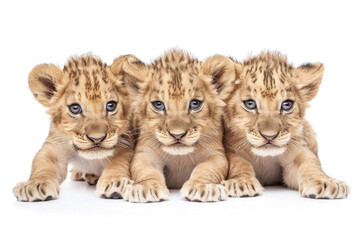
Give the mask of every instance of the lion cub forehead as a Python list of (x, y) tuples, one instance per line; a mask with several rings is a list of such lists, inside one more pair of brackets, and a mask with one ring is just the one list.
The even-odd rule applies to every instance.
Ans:
[(197, 59), (193, 58), (188, 54), (181, 51), (170, 51), (160, 58), (152, 63), (151, 78), (155, 91), (159, 92), (162, 98), (174, 98), (183, 97), (189, 95), (194, 95), (199, 88), (200, 81), (198, 76), (200, 71), (201, 64)]
[(246, 88), (259, 94), (263, 97), (268, 97), (273, 98), (279, 94), (283, 94), (285, 90), (286, 91), (291, 91), (291, 87), (294, 83), (293, 66), (287, 62), (287, 58), (279, 53), (262, 52), (262, 53), (255, 57), (251, 57), (245, 61), (244, 60), (243, 67), (244, 65), (242, 76), (246, 81)]
[(64, 67), (63, 71), (65, 76), (69, 78), (69, 83), (68, 87), (71, 88), (71, 92), (75, 94), (78, 99), (82, 97), (94, 102), (103, 98), (110, 98), (113, 87), (109, 74), (107, 65), (101, 61), (101, 59), (95, 56), (87, 55), (89, 56), (75, 57), (71, 58)]

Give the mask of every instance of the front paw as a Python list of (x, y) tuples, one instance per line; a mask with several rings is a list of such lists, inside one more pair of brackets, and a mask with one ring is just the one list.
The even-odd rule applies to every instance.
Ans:
[(133, 184), (131, 184), (126, 187), (123, 197), (126, 201), (139, 203), (156, 202), (167, 200), (169, 200), (170, 196), (169, 191), (165, 185), (161, 183), (153, 181), (142, 181), (144, 182)]
[(224, 185), (228, 192), (228, 196), (233, 197), (252, 197), (260, 195), (263, 191), (263, 187), (258, 180), (254, 177), (239, 177), (241, 178), (236, 178), (227, 180), (222, 182), (223, 186)]
[(126, 177), (114, 176), (103, 176), (105, 175), (101, 176), (97, 184), (96, 189), (97, 194), (102, 197), (107, 198), (118, 199), (122, 198), (124, 191), (126, 186), (131, 183), (130, 179)]
[(29, 180), (29, 181), (18, 183), (13, 189), (13, 193), (16, 198), (20, 201), (29, 202), (42, 201), (46, 201), (58, 198), (60, 189), (59, 184), (57, 180)]
[(224, 186), (220, 184), (216, 184), (208, 183), (209, 184), (199, 183), (194, 181), (188, 180), (182, 187), (180, 191), (180, 192), (185, 198), (186, 199), (190, 201), (207, 202), (213, 202), (222, 201), (227, 199), (227, 191)]
[(322, 178), (320, 179), (309, 179), (300, 183), (299, 191), (302, 196), (305, 197), (320, 199), (339, 199), (347, 197), (350, 191), (350, 189), (345, 182), (330, 178)]

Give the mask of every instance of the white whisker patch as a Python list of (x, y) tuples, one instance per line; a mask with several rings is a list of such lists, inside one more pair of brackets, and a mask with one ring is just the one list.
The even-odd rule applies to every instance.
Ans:
[(109, 157), (113, 156), (114, 152), (113, 148), (108, 150), (92, 151), (88, 151), (78, 150), (78, 152), (79, 156), (88, 160), (94, 160), (105, 159)]
[(271, 147), (267, 148), (263, 147), (260, 148), (252, 147), (251, 150), (252, 153), (258, 156), (263, 157), (271, 157), (280, 155), (284, 153), (286, 149), (285, 147)]
[(179, 147), (169, 146), (162, 146), (162, 150), (167, 153), (173, 155), (186, 155), (192, 153), (195, 149), (195, 147), (191, 146), (183, 146)]

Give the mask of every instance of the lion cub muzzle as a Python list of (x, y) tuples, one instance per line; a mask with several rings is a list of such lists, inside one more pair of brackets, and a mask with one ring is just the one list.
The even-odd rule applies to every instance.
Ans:
[(108, 133), (108, 127), (106, 123), (102, 123), (95, 122), (90, 124), (85, 127), (85, 134), (88, 139), (89, 140), (95, 144), (93, 145), (97, 145), (101, 143), (107, 137)]
[(74, 141), (74, 145), (76, 150), (80, 156), (89, 160), (98, 159), (103, 159), (113, 155), (114, 151), (113, 148), (116, 144), (117, 140), (116, 136), (111, 136), (108, 125), (106, 121), (98, 120), (93, 120), (84, 126), (84, 131), (83, 136), (78, 136)]
[(166, 123), (166, 132), (165, 136), (162, 140), (166, 141), (161, 141), (163, 145), (162, 150), (172, 155), (185, 155), (190, 153), (194, 151), (194, 145), (198, 139), (195, 135), (190, 126), (189, 122), (186, 118), (182, 119), (179, 117), (174, 117), (169, 119)]

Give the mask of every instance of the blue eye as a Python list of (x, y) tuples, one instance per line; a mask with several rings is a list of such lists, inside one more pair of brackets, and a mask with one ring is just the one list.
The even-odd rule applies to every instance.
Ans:
[(256, 109), (257, 107), (256, 102), (254, 100), (250, 99), (242, 102), (244, 103), (244, 104), (247, 109), (252, 110)]
[(286, 101), (282, 102), (281, 106), (281, 110), (288, 111), (292, 109), (294, 105), (294, 101), (290, 100), (284, 100)]
[(165, 106), (163, 102), (159, 101), (153, 101), (152, 104), (155, 109), (159, 111), (163, 111), (165, 110)]
[(200, 108), (202, 105), (202, 101), (195, 99), (191, 101), (189, 105), (189, 107), (190, 109), (195, 111), (200, 109)]
[(118, 104), (114, 101), (111, 101), (107, 103), (106, 108), (107, 112), (112, 112), (116, 109), (117, 105)]
[(82, 109), (80, 105), (78, 104), (71, 104), (69, 107), (70, 112), (76, 115), (81, 113), (82, 111)]

